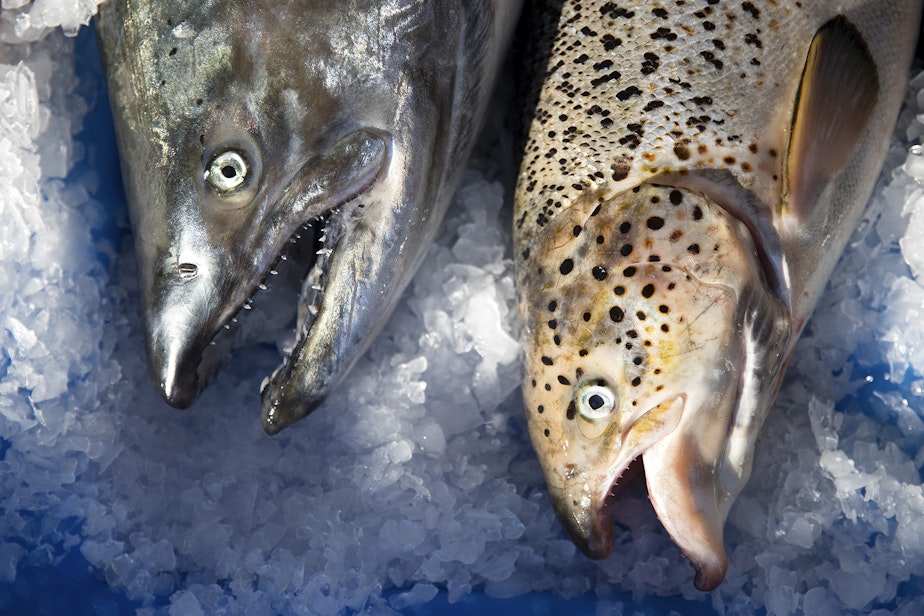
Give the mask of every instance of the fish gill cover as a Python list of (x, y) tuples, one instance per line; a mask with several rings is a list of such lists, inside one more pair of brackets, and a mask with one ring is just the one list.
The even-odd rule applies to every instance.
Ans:
[(793, 357), (786, 381), (759, 441), (752, 480), (731, 511), (725, 539), (731, 562), (726, 580), (711, 594), (694, 590), (692, 571), (659, 524), (641, 484), (628, 488), (618, 515), (615, 554), (598, 565), (578, 554), (557, 523), (527, 438), (517, 386), (519, 370), (514, 335), (509, 193), (499, 182), (505, 136), (498, 121), (489, 126), (438, 240), (385, 330), (345, 383), (320, 412), (274, 440), (264, 436), (258, 420), (258, 379), (276, 360), (272, 331), (235, 354), (232, 364), (192, 411), (179, 413), (166, 407), (148, 382), (143, 358), (135, 267), (114, 163), (107, 139), (85, 131), (87, 112), (105, 104), (91, 51), (80, 54), (55, 25), (84, 23), (96, 3), (35, 2), (14, 15), (5, 1), (0, 32), (0, 500), (0, 612), (29, 587), (20, 583), (33, 568), (53, 567), (78, 550), (108, 585), (141, 604), (140, 614), (394, 612), (443, 596), (455, 604), (474, 592), (501, 598), (548, 591), (566, 597), (590, 595), (598, 614), (622, 614), (645, 596), (673, 595), (677, 609), (739, 614), (921, 613), (924, 608), (924, 493), (920, 475), (924, 437), (924, 286), (924, 188), (924, 73), (915, 77), (869, 212), (845, 254)]

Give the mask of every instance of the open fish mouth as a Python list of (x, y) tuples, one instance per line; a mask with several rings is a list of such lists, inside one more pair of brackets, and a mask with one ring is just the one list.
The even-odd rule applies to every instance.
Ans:
[(199, 377), (197, 395), (204, 390), (210, 380), (229, 359), (229, 355), (234, 349), (254, 343), (274, 344), (282, 356), (282, 362), (261, 384), (261, 394), (283, 371), (290, 370), (294, 355), (310, 335), (312, 326), (322, 306), (333, 254), (344, 230), (345, 222), (357, 208), (357, 204), (351, 203), (334, 207), (320, 216), (304, 223), (293, 232), (259, 282), (252, 287), (250, 296), (220, 328), (204, 351), (198, 372)]

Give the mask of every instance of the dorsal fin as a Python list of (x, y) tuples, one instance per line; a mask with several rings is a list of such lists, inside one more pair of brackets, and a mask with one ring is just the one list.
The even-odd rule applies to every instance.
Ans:
[(808, 218), (819, 197), (833, 177), (843, 170), (852, 157), (877, 102), (880, 87), (877, 68), (868, 48), (856, 27), (843, 16), (838, 16), (824, 24), (817, 32), (811, 44), (800, 84), (793, 121), (787, 168), (790, 208), (801, 221)]

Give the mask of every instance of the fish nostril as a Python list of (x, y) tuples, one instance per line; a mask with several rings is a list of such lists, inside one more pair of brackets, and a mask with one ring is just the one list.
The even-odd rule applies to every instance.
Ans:
[(198, 268), (195, 264), (189, 263), (179, 263), (178, 268), (180, 277), (183, 282), (190, 282), (198, 276)]

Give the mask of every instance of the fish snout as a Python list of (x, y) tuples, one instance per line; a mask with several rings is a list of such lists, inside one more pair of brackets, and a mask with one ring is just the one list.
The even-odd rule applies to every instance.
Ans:
[(200, 356), (196, 349), (191, 349), (182, 338), (169, 335), (168, 331), (161, 330), (160, 332), (152, 332), (147, 351), (150, 376), (163, 399), (172, 407), (182, 409), (189, 407), (196, 399), (200, 392), (198, 372)]
[(214, 318), (214, 294), (210, 293), (209, 268), (202, 260), (185, 259), (171, 265), (169, 275), (156, 278), (145, 290), (146, 351), (150, 378), (164, 400), (175, 408), (188, 408), (202, 391), (201, 366), (204, 351), (224, 320), (223, 315)]
[(615, 527), (606, 509), (605, 503), (576, 491), (569, 490), (552, 496), (553, 506), (559, 519), (573, 542), (587, 557), (596, 560), (601, 560), (609, 556), (613, 548), (615, 537)]

